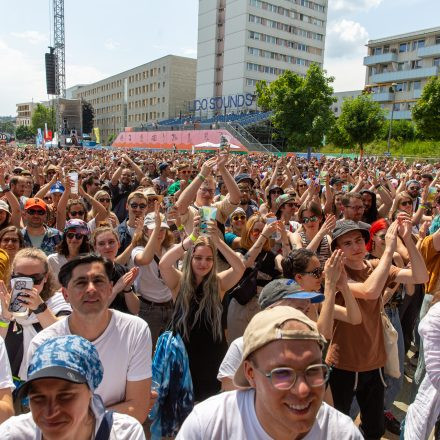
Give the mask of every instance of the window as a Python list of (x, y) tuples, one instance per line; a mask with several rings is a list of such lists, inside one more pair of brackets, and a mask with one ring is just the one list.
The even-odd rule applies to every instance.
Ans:
[(385, 54), (389, 53), (390, 49), (390, 47), (391, 46), (388, 45), (384, 46), (383, 51), (384, 55)]
[(418, 50), (416, 49), (421, 48), (425, 47), (425, 40), (418, 40), (413, 42), (413, 50)]
[(422, 64), (422, 60), (415, 60), (411, 61), (411, 68), (414, 69), (418, 69), (423, 67)]
[(435, 38), (435, 44), (437, 44), (435, 45), (440, 44), (440, 35), (437, 35)]
[(373, 55), (381, 55), (382, 53), (382, 47), (377, 47), (373, 48)]
[(433, 62), (433, 66), (440, 66), (440, 58), (434, 58)]
[(397, 83), (397, 85), (395, 87), (395, 91), (398, 92), (407, 91), (407, 82), (402, 82), (404, 83)]
[(417, 81), (413, 81), (412, 86), (413, 86), (413, 90), (420, 90), (421, 88), (421, 81), (419, 80)]
[(409, 44), (407, 43), (401, 43), (399, 46), (399, 52), (401, 53), (410, 51), (409, 50)]

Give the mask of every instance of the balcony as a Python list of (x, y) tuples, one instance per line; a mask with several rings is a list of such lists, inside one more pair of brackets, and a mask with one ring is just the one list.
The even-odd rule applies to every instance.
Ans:
[(381, 93), (375, 93), (371, 95), (373, 101), (382, 102), (386, 102), (393, 101), (393, 93), (385, 92)]
[(369, 82), (375, 84), (384, 83), (388, 83), (400, 81), (420, 79), (438, 75), (439, 70), (439, 66), (432, 66), (423, 68), (398, 71), (386, 72), (378, 74), (373, 75), (369, 78)]
[[(411, 110), (402, 110), (398, 111), (394, 111), (393, 116), (393, 120), (403, 120), (401, 119), (411, 120), (412, 116), (411, 115)], [(389, 111), (386, 115), (386, 119), (391, 119), (391, 110), (389, 110)]]
[(436, 45), (429, 46), (417, 49), (417, 56), (421, 58), (427, 57), (436, 56), (440, 55), (440, 44), (436, 44)]
[(364, 56), (364, 60), (363, 64), (366, 66), (370, 66), (381, 63), (397, 62), (397, 54), (395, 53), (389, 52), (389, 53), (378, 55), (373, 55), (365, 57)]

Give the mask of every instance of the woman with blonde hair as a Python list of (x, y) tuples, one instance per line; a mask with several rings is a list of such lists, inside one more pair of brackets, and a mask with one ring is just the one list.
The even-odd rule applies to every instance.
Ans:
[[(162, 256), (159, 265), (162, 278), (176, 299), (175, 309), (171, 325), (174, 331), (180, 334), (185, 345), (188, 356), (194, 391), (195, 401), (200, 401), (217, 393), (220, 389), (220, 384), (216, 378), (219, 366), (226, 352), (227, 348), (222, 320), (222, 301), (226, 291), (232, 288), (240, 279), (244, 271), (244, 265), (240, 257), (219, 238), (216, 223), (212, 221), (208, 222), (208, 236), (198, 236), (199, 217), (197, 215), (194, 219), (194, 228), (193, 233), (179, 244), (175, 245)], [(221, 272), (217, 272), (217, 249), (221, 253), (231, 267)], [(183, 257), (182, 269), (178, 270), (175, 264)]]
[[(116, 215), (112, 211), (112, 202), (110, 194), (104, 190), (98, 190), (94, 196), (94, 199), (98, 201), (102, 205), (106, 208), (108, 215), (107, 221), (110, 221), (110, 226), (115, 227), (119, 225), (119, 221)], [(88, 214), (88, 221), (90, 221), (98, 216), (98, 213), (95, 207), (92, 204), (92, 207)], [(102, 226), (101, 224), (96, 226)]]
[(1, 322), (9, 322), (9, 326), (0, 328), (0, 334), (4, 336), (13, 375), (22, 378), (25, 374), (25, 357), (31, 340), (38, 332), (56, 322), (59, 316), (70, 314), (71, 310), (70, 305), (65, 301), (61, 292), (55, 292), (53, 274), (49, 267), (47, 256), (40, 249), (32, 248), (24, 248), (17, 253), (12, 264), (12, 279), (19, 277), (27, 277), (33, 279), (33, 288), (20, 297), (20, 302), (28, 308), (29, 312), (27, 316), (14, 318), (8, 309), (11, 298), (11, 294), (3, 282), (0, 282), (0, 296), (2, 308)]

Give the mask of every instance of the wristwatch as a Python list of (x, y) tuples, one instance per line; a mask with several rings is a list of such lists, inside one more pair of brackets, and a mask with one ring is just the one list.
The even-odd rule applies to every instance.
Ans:
[(33, 311), (34, 314), (38, 314), (42, 313), (47, 310), (48, 307), (46, 303), (42, 302), (44, 303), (41, 304), (34, 310)]

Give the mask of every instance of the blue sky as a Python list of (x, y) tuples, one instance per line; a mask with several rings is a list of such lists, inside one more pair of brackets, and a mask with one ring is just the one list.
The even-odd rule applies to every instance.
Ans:
[[(197, 20), (198, 0), (89, 0), (65, 0), (66, 56), (66, 75), (68, 87), (80, 83), (89, 83), (168, 54), (197, 57)], [(338, 91), (359, 89), (364, 85), (365, 69), (361, 64), (366, 51), (364, 44), (369, 40), (431, 27), (440, 26), (440, 0), (329, 0), (325, 66), (329, 74), (335, 76), (334, 88)], [(4, 12), (0, 29), (0, 85), (0, 115), (15, 114), (17, 102), (46, 99), (45, 88), (44, 53), (51, 41), (52, 15), (50, 0), (0, 0), (0, 10)]]

